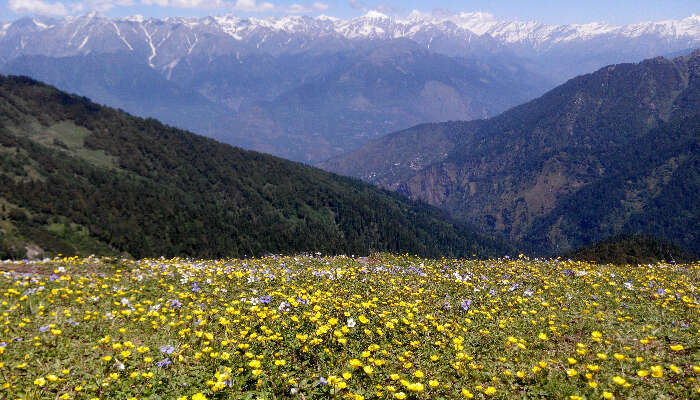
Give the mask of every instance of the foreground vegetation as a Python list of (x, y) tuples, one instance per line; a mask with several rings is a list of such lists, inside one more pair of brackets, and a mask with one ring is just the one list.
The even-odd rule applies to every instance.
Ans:
[(37, 262), (6, 262), (1, 265), (0, 284), (3, 325), (0, 335), (0, 398), (43, 398), (184, 398), (197, 400), (223, 398), (422, 398), (689, 398), (700, 395), (700, 333), (698, 295), (700, 263), (623, 266), (522, 258), (481, 261), (445, 259), (433, 260), (383, 254), (365, 258), (306, 256), (211, 261), (188, 259), (59, 258)]

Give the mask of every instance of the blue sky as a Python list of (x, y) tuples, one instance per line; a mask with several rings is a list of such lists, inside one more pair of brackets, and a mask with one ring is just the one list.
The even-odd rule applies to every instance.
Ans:
[(653, 20), (680, 19), (693, 14), (700, 14), (700, 1), (696, 0), (580, 0), (576, 1), (546, 0), (468, 0), (464, 1), (454, 0), (294, 0), (71, 0), (67, 1), (53, 0), (1, 0), (0, 20), (12, 20), (24, 15), (51, 15), (55, 16), (74, 15), (95, 11), (111, 17), (118, 17), (139, 14), (149, 17), (214, 15), (232, 13), (243, 16), (263, 16), (293, 14), (318, 15), (323, 14), (344, 18), (350, 18), (364, 14), (368, 10), (375, 9), (390, 15), (405, 15), (415, 9), (425, 12), (442, 9), (454, 12), (471, 11), (486, 11), (502, 19), (533, 20), (550, 24), (561, 23), (583, 23), (601, 21), (617, 24), (623, 24)]

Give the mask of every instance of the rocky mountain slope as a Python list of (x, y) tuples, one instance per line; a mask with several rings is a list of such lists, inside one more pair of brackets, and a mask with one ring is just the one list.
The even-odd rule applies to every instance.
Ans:
[(654, 235), (699, 252), (698, 237), (700, 230), (700, 95), (700, 50), (689, 55), (671, 60), (656, 58), (636, 64), (611, 65), (593, 73), (575, 78), (534, 100), (488, 120), (422, 125), (386, 136), (356, 151), (321, 164), (325, 168), (343, 174), (354, 176), (444, 208), (452, 214), (491, 232), (499, 232), (546, 252), (559, 252), (593, 243), (622, 232)]

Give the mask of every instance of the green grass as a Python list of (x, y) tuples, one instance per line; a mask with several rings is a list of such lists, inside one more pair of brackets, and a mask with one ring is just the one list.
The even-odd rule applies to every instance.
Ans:
[(351, 398), (418, 399), (499, 398), (691, 398), (700, 396), (700, 332), (698, 295), (700, 264), (631, 266), (520, 258), (481, 261), (458, 259), (432, 260), (378, 253), (368, 258), (304, 256), (217, 260), (171, 259), (66, 258), (28, 264), (16, 263), (1, 265), (0, 284), (3, 327), (0, 333), (0, 381), (4, 398), (154, 399), (179, 398), (198, 399)]
[(91, 134), (89, 130), (70, 121), (60, 121), (47, 126), (34, 120), (32, 120), (20, 126), (12, 127), (8, 127), (8, 130), (17, 136), (30, 138), (38, 143), (51, 148), (64, 151), (70, 155), (84, 160), (95, 166), (112, 169), (117, 168), (117, 161), (115, 157), (106, 154), (104, 150), (98, 150), (90, 149), (85, 146), (85, 138)]
[(70, 152), (96, 166), (107, 168), (117, 168), (116, 158), (108, 155), (102, 150), (93, 150), (85, 147), (84, 140), (91, 132), (85, 128), (76, 125), (68, 121), (63, 121), (55, 124), (50, 127), (51, 134), (49, 135), (64, 143), (68, 148)]

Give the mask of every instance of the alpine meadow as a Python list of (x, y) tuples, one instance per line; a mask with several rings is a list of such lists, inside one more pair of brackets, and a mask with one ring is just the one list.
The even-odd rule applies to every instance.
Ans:
[(700, 399), (700, 10), (690, 2), (639, 0), (542, 3), (535, 0), (458, 1), (294, 0), (11, 0), (0, 4), (0, 299), (0, 399), (25, 400), (217, 400), (336, 399), (359, 400), (556, 399)]

